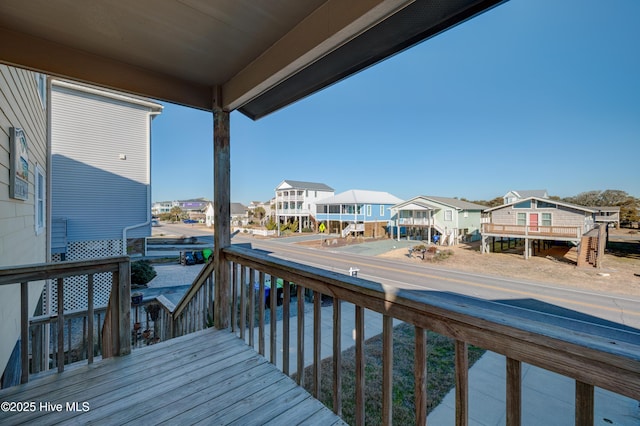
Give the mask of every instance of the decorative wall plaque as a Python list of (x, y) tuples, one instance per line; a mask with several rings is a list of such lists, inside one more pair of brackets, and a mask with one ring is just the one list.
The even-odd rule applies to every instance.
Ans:
[(29, 184), (29, 170), (28, 147), (26, 136), (24, 131), (20, 128), (11, 127), (10, 132), (11, 160), (10, 177), (10, 197), (15, 199), (28, 200)]

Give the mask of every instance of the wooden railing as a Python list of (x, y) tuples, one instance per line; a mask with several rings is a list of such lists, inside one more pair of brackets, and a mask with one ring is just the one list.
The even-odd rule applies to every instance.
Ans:
[(523, 225), (504, 225), (489, 223), (482, 223), (482, 232), (486, 234), (490, 234), (518, 236), (525, 236), (534, 238), (541, 237), (575, 238), (579, 238), (582, 234), (582, 228), (573, 226), (547, 226), (539, 225), (535, 226)]
[[(340, 415), (342, 406), (341, 377), (341, 304), (347, 302), (355, 305), (355, 346), (356, 368), (355, 416), (357, 424), (363, 424), (365, 395), (364, 310), (368, 309), (382, 314), (383, 346), (382, 424), (391, 424), (393, 391), (392, 376), (393, 344), (393, 318), (415, 326), (415, 424), (425, 424), (427, 409), (426, 384), (426, 329), (455, 339), (456, 425), (468, 425), (468, 403), (467, 348), (470, 344), (506, 355), (506, 424), (519, 426), (522, 412), (521, 363), (526, 363), (573, 378), (576, 383), (576, 425), (593, 424), (594, 400), (594, 387), (600, 387), (634, 399), (640, 399), (640, 345), (609, 338), (605, 339), (585, 331), (578, 332), (542, 322), (498, 311), (493, 303), (441, 292), (388, 289), (378, 283), (278, 259), (263, 253), (239, 247), (230, 247), (223, 250), (225, 259), (232, 262), (231, 299), (232, 330), (252, 346), (257, 337), (258, 353), (265, 354), (265, 344), (269, 345), (270, 361), (276, 365), (278, 354), (282, 354), (282, 371), (290, 375), (289, 351), (293, 346), (297, 353), (296, 380), (303, 378), (305, 339), (313, 340), (313, 394), (317, 399), (320, 389), (321, 295), (331, 296), (333, 300), (333, 410)], [(278, 347), (276, 319), (276, 297), (270, 297), (270, 324), (264, 324), (265, 305), (258, 295), (263, 295), (266, 275), (271, 277), (274, 289), (276, 277), (282, 278), (285, 283), (295, 283), (296, 306), (290, 306), (290, 285), (283, 285), (282, 312), (282, 348)], [(304, 293), (313, 292), (313, 335), (305, 336)], [(290, 312), (297, 309), (297, 337), (290, 335)], [(265, 342), (266, 326), (270, 328), (269, 341)], [(254, 336), (254, 326), (257, 322), (258, 337)]]
[(203, 329), (212, 324), (213, 312), (213, 282), (214, 262), (209, 261), (202, 269), (196, 278), (188, 291), (181, 299), (172, 311), (172, 335), (177, 336), (182, 335)]
[[(190, 287), (176, 305), (164, 296), (159, 296), (138, 305), (138, 310), (144, 310), (145, 316), (149, 316), (150, 305), (158, 305), (156, 317), (151, 319), (153, 327), (152, 335), (162, 341), (198, 331), (213, 325), (213, 282), (214, 262), (211, 261), (205, 264)], [(136, 333), (133, 341), (139, 340)], [(149, 341), (145, 336), (144, 341)]]
[[(56, 354), (55, 361), (59, 372), (63, 372), (65, 363), (69, 363), (71, 350), (70, 337), (70, 321), (75, 318), (83, 318), (83, 332), (86, 337), (86, 354), (88, 362), (92, 363), (94, 359), (94, 330), (97, 329), (99, 354), (104, 358), (128, 354), (131, 350), (130, 309), (130, 259), (126, 256), (78, 261), (41, 264), (0, 268), (0, 286), (18, 285), (20, 289), (20, 330), (21, 384), (28, 381), (30, 370), (37, 373), (43, 366), (38, 361), (44, 357), (37, 351), (49, 351), (34, 340), (32, 346), (36, 351), (31, 358), (34, 365), (30, 362), (29, 344), (30, 340), (30, 325), (41, 329), (46, 323), (55, 325), (53, 334), (57, 342), (54, 350)], [(30, 321), (29, 302), (29, 286), (44, 280), (54, 280), (57, 288), (57, 312), (51, 315), (34, 317)], [(64, 311), (64, 278), (86, 275), (87, 279), (88, 308), (86, 311)], [(112, 273), (112, 286), (108, 306), (96, 309), (94, 305), (94, 276), (100, 273)], [(66, 337), (69, 344), (65, 351), (65, 324), (67, 329)], [(3, 345), (15, 345), (15, 342), (2, 342)]]

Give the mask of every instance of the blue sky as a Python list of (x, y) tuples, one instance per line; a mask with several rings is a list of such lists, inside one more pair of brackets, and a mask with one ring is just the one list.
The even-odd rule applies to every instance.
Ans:
[[(352, 189), (387, 191), (405, 200), (417, 195), (463, 197), (472, 200), (491, 199), (513, 189), (547, 189), (550, 195), (565, 197), (591, 190), (619, 189), (640, 198), (640, 24), (640, 0), (613, 0), (605, 3), (593, 0), (513, 0), (267, 117), (254, 122), (235, 111), (231, 115), (231, 197), (234, 202), (266, 201), (274, 196), (274, 188), (284, 179), (326, 183), (338, 193)], [(204, 112), (164, 103), (164, 113), (152, 122), (152, 180), (154, 201), (194, 198), (213, 198), (212, 116)]]

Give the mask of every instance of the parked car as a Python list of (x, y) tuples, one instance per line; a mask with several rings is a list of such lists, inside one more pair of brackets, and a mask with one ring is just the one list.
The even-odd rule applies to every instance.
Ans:
[(198, 223), (198, 221), (191, 219), (185, 219), (184, 218), (183, 223), (187, 224), (191, 224)]
[(192, 251), (188, 251), (184, 252), (180, 252), (180, 263), (184, 266), (190, 265), (194, 265), (196, 262), (194, 255)]
[(153, 219), (151, 222), (151, 226), (154, 227), (160, 226), (160, 224), (158, 220), (157, 219)]

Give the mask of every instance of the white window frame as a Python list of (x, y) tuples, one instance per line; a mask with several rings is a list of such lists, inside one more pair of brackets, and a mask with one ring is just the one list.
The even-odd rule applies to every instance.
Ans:
[(453, 211), (451, 210), (445, 210), (444, 213), (444, 221), (452, 221), (453, 219)]
[(385, 216), (385, 210), (384, 205), (380, 205), (380, 216), (383, 217)]
[[(550, 212), (542, 212), (540, 218), (540, 226), (552, 226), (552, 213)], [(548, 215), (548, 224), (545, 224), (545, 215)]]
[(34, 202), (34, 215), (35, 231), (36, 235), (40, 235), (46, 227), (46, 175), (40, 166), (36, 165), (35, 171), (34, 188), (35, 197)]
[(366, 213), (367, 217), (373, 216), (372, 215), (372, 206), (370, 205), (366, 205)]

